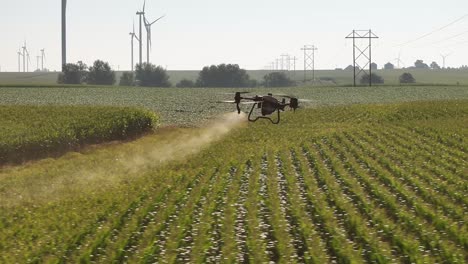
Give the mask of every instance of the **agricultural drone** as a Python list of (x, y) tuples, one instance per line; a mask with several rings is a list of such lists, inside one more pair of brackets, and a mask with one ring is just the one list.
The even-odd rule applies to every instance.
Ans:
[[(299, 102), (306, 101), (292, 96), (280, 94), (276, 94), (274, 95), (270, 93), (265, 96), (260, 96), (256, 95), (252, 97), (243, 97), (242, 95), (250, 92), (235, 92), (233, 101), (220, 101), (223, 103), (235, 103), (239, 115), (241, 111), (240, 106), (242, 104), (252, 104), (252, 107), (248, 116), (248, 120), (251, 122), (255, 122), (260, 119), (265, 119), (269, 120), (274, 124), (278, 124), (280, 121), (280, 111), (284, 111), (286, 106), (289, 106), (294, 112), (299, 106)], [(261, 115), (252, 118), (252, 112), (253, 114), (255, 108), (260, 109)], [(274, 121), (270, 116), (275, 112), (277, 112), (277, 117)], [(281, 101), (275, 98), (274, 96), (281, 97)], [(289, 102), (286, 102), (286, 99), (289, 99)]]

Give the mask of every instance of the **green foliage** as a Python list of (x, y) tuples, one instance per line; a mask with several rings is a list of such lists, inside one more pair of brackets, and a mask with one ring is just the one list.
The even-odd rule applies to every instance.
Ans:
[(466, 168), (468, 100), (456, 100), (389, 104), (322, 107), (284, 113), (283, 122), (274, 127), (268, 121), (233, 128), (228, 135), (201, 147), (187, 156), (161, 164), (168, 154), (193, 150), (193, 145), (209, 137), (212, 132), (226, 131), (226, 123), (218, 121), (215, 126), (199, 129), (173, 129), (118, 146), (108, 146), (92, 151), (5, 170), (0, 173), (0, 239), (2, 263), (48, 262), (77, 263), (81, 262), (112, 263), (128, 262), (211, 263), (221, 258), (226, 263), (264, 263), (268, 262), (327, 263), (332, 260), (337, 263), (464, 263), (468, 257), (468, 231), (466, 227)]
[(81, 84), (86, 81), (87, 77), (87, 66), (82, 61), (78, 61), (76, 64), (70, 63), (66, 64), (63, 68), (63, 72), (59, 74), (57, 82), (60, 84)]
[(385, 64), (384, 67), (385, 70), (393, 70), (395, 68), (393, 64), (389, 62)]
[(137, 64), (135, 72), (136, 72), (136, 81), (139, 86), (150, 87), (171, 87), (171, 83), (169, 81), (169, 77), (165, 69), (160, 66), (156, 66), (150, 63), (144, 63), (142, 64)]
[(124, 72), (120, 78), (119, 86), (133, 86), (135, 85), (134, 76), (133, 72)]
[(195, 82), (191, 80), (185, 79), (183, 79), (177, 83), (176, 86), (178, 88), (190, 88), (195, 87)]
[(284, 72), (273, 72), (264, 76), (263, 86), (268, 87), (285, 87), (294, 86), (295, 82), (290, 79)]
[(88, 84), (105, 85), (112, 85), (114, 84), (116, 79), (115, 76), (115, 72), (113, 71), (108, 63), (100, 60), (96, 60), (93, 64), (93, 66), (89, 67), (89, 70), (87, 75), (87, 79), (86, 79)]
[(403, 73), (399, 78), (400, 83), (415, 83), (416, 81), (415, 79), (411, 73)]
[(414, 67), (420, 69), (429, 69), (429, 66), (427, 64), (422, 61), (424, 60), (416, 60), (415, 64), (414, 62)]
[(39, 158), (74, 149), (85, 144), (102, 142), (127, 138), (142, 134), (157, 127), (159, 118), (152, 112), (133, 108), (117, 107), (110, 107), (60, 106), (0, 106), (0, 142), (0, 163), (11, 162), (20, 162), (25, 160)]
[(437, 64), (438, 63), (434, 61), (430, 64), (430, 68), (434, 70), (439, 70), (442, 68)]
[(370, 76), (367, 74), (362, 75), (361, 80), (360, 78), (360, 83), (365, 85), (368, 84), (369, 84), (369, 78), (372, 78), (371, 79), (372, 84), (382, 84), (384, 83), (384, 79), (380, 76), (374, 73), (373, 72)]
[[(234, 111), (235, 106), (228, 104), (218, 104), (213, 102), (223, 100), (233, 100), (233, 95), (222, 95), (228, 93), (239, 91), (239, 89), (213, 88), (199, 88), (195, 91), (191, 88), (168, 89), (164, 88), (147, 88), (129, 89), (125, 87), (76, 87), (72, 89), (60, 87), (16, 87), (0, 88), (0, 105), (10, 104), (25, 105), (78, 105), (123, 106), (144, 107), (160, 114), (165, 125), (199, 126), (204, 121), (214, 118), (223, 113)], [(304, 107), (312, 106), (316, 107), (328, 105), (338, 105), (399, 102), (446, 99), (468, 99), (467, 86), (427, 86), (421, 85), (415, 86), (410, 89), (399, 86), (349, 87), (327, 87), (313, 86), (286, 88), (257, 88), (253, 89), (243, 88), (242, 90), (250, 91), (252, 95), (264, 95), (269, 93), (280, 94), (291, 94), (304, 99), (312, 99), (313, 103), (302, 103)], [(250, 110), (248, 105), (241, 106), (244, 112)], [(398, 80), (398, 75), (393, 77)]]
[(240, 69), (239, 65), (235, 64), (221, 64), (217, 66), (215, 65), (209, 66), (211, 67), (205, 66), (199, 74), (196, 84), (199, 87), (231, 87), (235, 88), (240, 87), (247, 87), (251, 84), (249, 75), (247, 73), (245, 69)]

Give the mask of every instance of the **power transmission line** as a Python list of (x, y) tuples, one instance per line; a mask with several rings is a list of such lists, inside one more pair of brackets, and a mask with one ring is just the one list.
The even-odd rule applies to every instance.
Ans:
[(395, 45), (398, 46), (403, 46), (417, 41), (427, 37), (435, 33), (443, 30), (455, 24), (468, 17), (468, 14), (466, 14), (461, 17), (453, 21), (448, 24), (441, 27), (423, 35), (419, 37), (408, 41), (401, 44)]
[[(369, 66), (369, 86), (372, 86), (372, 45), (372, 39), (377, 39), (378, 37), (370, 30), (353, 30), (352, 33), (347, 36), (346, 39), (353, 39), (353, 70), (354, 76), (353, 80), (355, 88), (356, 84), (356, 77), (362, 73), (366, 73), (365, 67)], [(359, 47), (356, 43), (356, 39), (368, 39), (368, 44), (364, 49)], [(358, 61), (361, 56), (365, 58), (366, 64), (361, 68)], [(360, 68), (356, 74), (356, 65)], [(358, 56), (355, 54), (358, 53)]]
[(306, 75), (307, 70), (312, 70), (312, 80), (314, 83), (315, 79), (315, 51), (318, 50), (314, 45), (304, 45), (304, 47), (300, 49), (303, 51), (304, 51), (304, 84), (307, 80), (307, 73)]

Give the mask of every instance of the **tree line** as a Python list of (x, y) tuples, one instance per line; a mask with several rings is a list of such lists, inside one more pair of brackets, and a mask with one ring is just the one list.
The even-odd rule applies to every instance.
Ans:
[[(178, 82), (175, 86), (181, 88), (204, 87), (235, 87), (239, 88), (248, 87), (286, 87), (295, 86), (297, 83), (289, 78), (285, 72), (271, 72), (265, 75), (261, 82), (250, 78), (246, 70), (241, 68), (236, 64), (220, 64), (216, 65), (206, 66), (199, 72), (198, 77), (195, 81), (184, 79)], [(66, 64), (58, 78), (58, 83), (63, 84), (71, 84), (114, 85), (116, 82), (116, 75), (108, 63), (97, 59), (92, 66), (88, 66), (82, 62), (72, 63)], [(173, 86), (165, 69), (150, 63), (145, 63), (141, 64), (137, 64), (135, 72), (125, 72), (120, 76), (119, 86), (165, 87), (171, 87)], [(371, 75), (365, 74), (361, 76), (360, 83), (364, 85), (369, 84), (369, 77), (374, 84), (384, 84), (384, 79), (373, 72)], [(416, 83), (414, 77), (409, 73), (403, 73), (399, 78), (400, 83)], [(378, 68), (374, 62), (373, 68)], [(418, 60), (417, 63), (423, 63)]]
[[(250, 78), (246, 70), (241, 68), (236, 64), (218, 64), (204, 67), (199, 73), (196, 81), (183, 79), (174, 86), (181, 87), (255, 87), (259, 86), (272, 87), (286, 87), (296, 85), (296, 82), (292, 80), (283, 72), (273, 72), (266, 74), (261, 82)], [(77, 84), (114, 85), (116, 82), (116, 75), (108, 63), (97, 59), (90, 68), (81, 61), (66, 64), (58, 78), (58, 83), (63, 84)], [(120, 76), (119, 86), (165, 87), (172, 87), (167, 71), (163, 68), (150, 63), (136, 64), (135, 72), (125, 72)]]

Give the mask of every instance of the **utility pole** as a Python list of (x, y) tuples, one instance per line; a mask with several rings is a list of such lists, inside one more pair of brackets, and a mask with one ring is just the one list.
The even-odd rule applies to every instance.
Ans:
[[(369, 67), (369, 86), (372, 86), (372, 80), (371, 76), (372, 72), (372, 39), (379, 38), (370, 30), (353, 30), (345, 39), (353, 39), (353, 84), (356, 88), (356, 78), (362, 73), (366, 74), (366, 67)], [(368, 45), (363, 48), (356, 45), (356, 39), (368, 39)], [(366, 63), (361, 68), (359, 63)], [(359, 67), (359, 70), (356, 74), (356, 67)], [(358, 59), (363, 58), (363, 61)], [(358, 56), (356, 57), (357, 52)]]
[(289, 60), (292, 60), (293, 62), (293, 71), (295, 75), (296, 69), (296, 61), (298, 60), (295, 55), (294, 57)]
[[(282, 54), (281, 56), (281, 60), (282, 70), (289, 70), (289, 55), (287, 54)], [(286, 64), (283, 62), (287, 62)], [(284, 69), (283, 67), (284, 64)]]
[(315, 82), (315, 51), (318, 50), (314, 45), (304, 45), (304, 47), (300, 49), (304, 51), (304, 84), (307, 80), (307, 70), (312, 70), (312, 81)]

